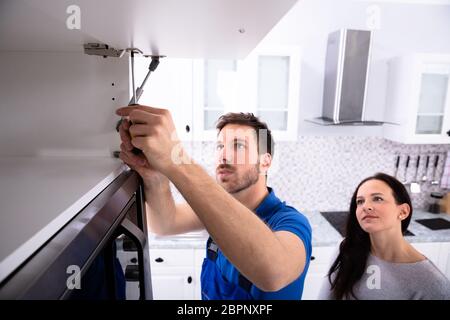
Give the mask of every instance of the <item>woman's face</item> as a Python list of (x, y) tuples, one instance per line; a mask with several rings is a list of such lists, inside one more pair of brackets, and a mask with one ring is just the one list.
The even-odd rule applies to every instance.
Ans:
[(392, 229), (401, 228), (401, 221), (409, 215), (409, 205), (405, 204), (397, 205), (394, 198), (392, 189), (385, 182), (378, 180), (369, 180), (362, 184), (358, 190), (356, 200), (356, 217), (362, 229), (370, 234)]

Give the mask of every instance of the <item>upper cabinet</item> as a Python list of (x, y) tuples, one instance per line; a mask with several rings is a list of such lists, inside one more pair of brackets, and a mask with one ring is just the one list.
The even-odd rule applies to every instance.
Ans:
[(198, 59), (193, 62), (193, 111), (196, 116), (193, 120), (194, 126), (194, 139), (199, 140), (215, 140), (216, 134), (215, 124), (219, 116), (228, 112), (252, 112), (268, 125), (272, 132), (276, 141), (296, 141), (298, 122), (298, 113), (300, 78), (300, 48), (296, 46), (274, 46), (259, 46), (254, 50), (243, 60), (229, 60)]
[(83, 51), (83, 43), (92, 42), (101, 42), (117, 49), (132, 47), (138, 48), (146, 54), (165, 55), (170, 57), (193, 58), (211, 57), (216, 58), (244, 58), (294, 5), (298, 0), (163, 0), (131, 0), (127, 1), (117, 0), (39, 0), (1, 0), (0, 8), (0, 51)]
[(426, 54), (415, 54), (392, 59), (389, 64), (389, 74), (387, 98), (385, 116), (385, 120), (396, 124), (384, 124), (384, 138), (407, 144), (450, 144), (450, 137), (447, 133), (450, 129), (450, 55)]
[[(0, 110), (0, 156), (70, 155), (77, 154), (108, 155), (119, 148), (120, 141), (115, 128), (119, 118), (115, 114), (116, 108), (128, 104), (131, 96), (129, 88), (130, 72), (128, 51), (119, 58), (87, 55), (83, 51), (85, 43), (101, 43), (115, 49), (138, 48), (146, 55), (166, 55), (155, 72), (151, 74), (140, 103), (167, 108), (173, 113), (180, 140), (192, 140), (193, 130), (193, 76), (192, 59), (244, 59), (272, 28), (295, 4), (297, 0), (163, 0), (132, 0), (128, 1), (112, 0), (40, 0), (0, 0), (0, 95), (2, 99)], [(136, 60), (136, 87), (141, 84), (148, 70), (150, 59)]]
[[(139, 101), (140, 104), (161, 108), (168, 109), (171, 113), (176, 129), (178, 138), (183, 141), (192, 141), (192, 120), (193, 116), (192, 109), (192, 59), (162, 58), (158, 67), (150, 76), (148, 85), (144, 89), (142, 95)], [(146, 75), (151, 59), (139, 57), (135, 61), (135, 73), (136, 83), (141, 84)]]

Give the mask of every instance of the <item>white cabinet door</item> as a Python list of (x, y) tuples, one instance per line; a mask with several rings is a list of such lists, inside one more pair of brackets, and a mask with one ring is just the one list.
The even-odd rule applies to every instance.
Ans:
[(195, 272), (195, 280), (194, 299), (199, 300), (201, 300), (201, 280), (200, 282), (201, 276), (201, 271), (203, 262), (206, 256), (206, 250), (204, 249), (195, 249), (195, 260), (194, 264)]
[(152, 276), (153, 298), (156, 300), (190, 300), (194, 299), (194, 269), (191, 267), (171, 267), (173, 268), (155, 269), (152, 270)]
[(313, 247), (312, 255), (310, 264), (308, 272), (306, 276), (302, 298), (304, 300), (317, 300), (322, 284), (325, 279), (332, 262), (331, 260), (336, 252), (337, 248), (332, 246), (330, 247)]
[[(151, 73), (144, 88), (144, 92), (139, 101), (140, 104), (163, 108), (170, 110), (174, 121), (179, 139), (183, 141), (191, 141), (192, 135), (192, 59), (184, 59), (162, 58), (158, 67), (155, 71)], [(136, 88), (140, 85), (148, 71), (148, 67), (151, 59), (138, 57), (135, 62), (135, 78)]]
[(450, 242), (435, 242), (433, 243), (411, 243), (417, 250), (423, 254), (437, 266), (441, 272), (443, 272), (446, 276), (446, 277), (450, 279)]
[(326, 275), (329, 269), (329, 266), (311, 266), (306, 277), (303, 291), (302, 300), (317, 300), (321, 288), (323, 283), (326, 279)]
[(432, 144), (450, 144), (450, 137), (446, 134), (450, 129), (450, 55), (419, 54), (402, 57), (398, 57), (391, 60), (389, 66), (388, 90), (386, 103), (385, 120), (396, 124), (385, 124), (383, 129), (385, 138), (403, 143)]
[(150, 255), (152, 279), (153, 295), (155, 300), (165, 299), (169, 300), (176, 299), (184, 300), (185, 299), (194, 299), (195, 276), (194, 261), (194, 249), (150, 249)]
[(445, 242), (447, 243), (441, 243), (440, 250), (438, 266), (443, 273), (445, 274), (448, 279), (450, 279), (450, 242)]
[(193, 74), (193, 95), (194, 123), (195, 129), (194, 140), (216, 140), (215, 122), (219, 116), (228, 112), (252, 112), (268, 125), (271, 130), (276, 141), (295, 141), (297, 138), (300, 78), (300, 48), (296, 46), (257, 46), (244, 60), (210, 60), (198, 59), (194, 61)]
[(194, 262), (194, 249), (150, 249), (151, 268), (158, 269), (162, 268), (179, 267), (192, 267)]
[(411, 243), (411, 245), (424, 255), (431, 261), (439, 268), (440, 245), (442, 243), (434, 242), (436, 243)]

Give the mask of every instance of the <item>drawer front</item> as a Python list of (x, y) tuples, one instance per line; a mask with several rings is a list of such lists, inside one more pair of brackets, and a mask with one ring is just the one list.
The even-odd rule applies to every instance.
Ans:
[(194, 262), (194, 249), (151, 249), (150, 252), (151, 268), (168, 267), (193, 266)]
[(332, 262), (331, 260), (334, 258), (337, 253), (338, 248), (337, 247), (314, 247), (312, 248), (311, 265), (320, 265), (325, 264), (323, 265), (331, 266)]

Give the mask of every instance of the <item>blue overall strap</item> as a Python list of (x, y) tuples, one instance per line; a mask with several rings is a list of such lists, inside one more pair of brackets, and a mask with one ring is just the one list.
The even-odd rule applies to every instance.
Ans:
[[(207, 242), (207, 258), (213, 261), (214, 263), (217, 259), (218, 255), (218, 251), (219, 249), (217, 245), (210, 236)], [(251, 287), (253, 284), (245, 277), (238, 271), (238, 285), (248, 293), (250, 293)]]

